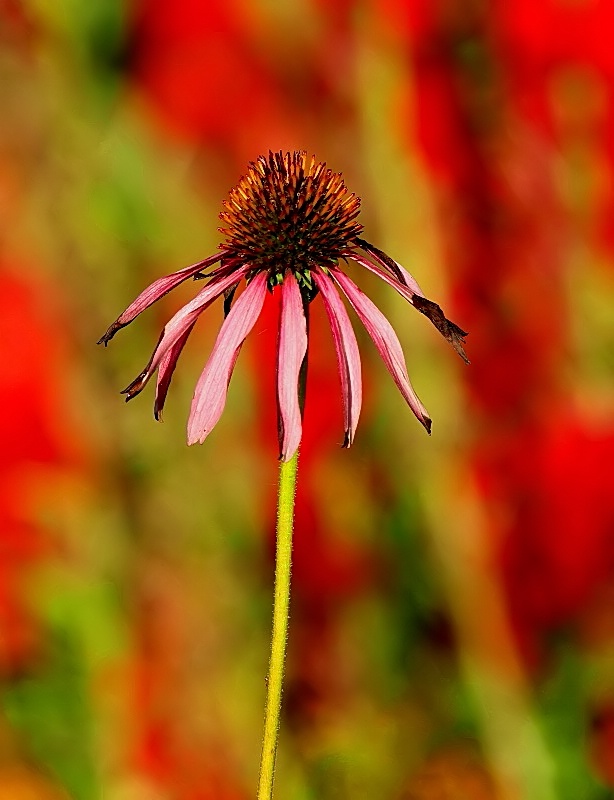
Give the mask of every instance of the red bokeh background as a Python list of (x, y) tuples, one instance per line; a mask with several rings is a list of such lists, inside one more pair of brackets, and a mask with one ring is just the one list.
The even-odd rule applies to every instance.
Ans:
[[(165, 152), (189, 152), (192, 186), (231, 185), (248, 160), (269, 149), (311, 148), (331, 162), (342, 156), (366, 187), (370, 181), (361, 170), (369, 149), (359, 75), (368, 48), (395, 55), (394, 138), (426, 177), (451, 317), (469, 331), (470, 367), (456, 372), (464, 429), (455, 460), (474, 488), (494, 556), (491, 577), (500, 588), (523, 676), (535, 692), (556, 670), (561, 636), (575, 657), (598, 660), (614, 647), (614, 497), (610, 466), (614, 458), (611, 388), (582, 363), (605, 345), (581, 336), (591, 305), (576, 295), (587, 275), (608, 286), (614, 254), (614, 7), (607, 0), (479, 3), (460, 0), (306, 3), (304, 12), (282, 12), (272, 4), (189, 0), (133, 0), (122, 5), (121, 35), (111, 61), (117, 83), (116, 108), (128, 109)], [(17, 218), (28, 213), (27, 185), (46, 144), (44, 130), (24, 143), (18, 116), (2, 138), (0, 161), (4, 249), (0, 269), (0, 297), (4, 456), (0, 470), (0, 671), (5, 682), (20, 681), (40, 660), (46, 637), (29, 597), (28, 574), (48, 558), (62, 558), (62, 546), (37, 517), (31, 494), (59, 474), (95, 485), (110, 460), (99, 430), (91, 434), (84, 414), (71, 415), (73, 375), (103, 356), (87, 352), (73, 323), (83, 282), (71, 287), (56, 272), (28, 264), (46, 249), (10, 235)], [(350, 690), (336, 673), (348, 607), (387, 588), (390, 553), (377, 542), (331, 528), (331, 514), (322, 505), (321, 476), (327, 474), (341, 428), (335, 359), (325, 322), (313, 309), (310, 369), (296, 523), (293, 626), (287, 692), (287, 722), (298, 751), (328, 726), (332, 709), (344, 711)], [(182, 578), (166, 565), (171, 578), (138, 587), (132, 617), (134, 648), (125, 668), (133, 687), (130, 714), (135, 721), (124, 761), (165, 797), (193, 800), (247, 797), (251, 793), (225, 734), (204, 743), (187, 738), (176, 695), (193, 630), (178, 623), (184, 612), (172, 586)], [(26, 5), (1, 3), (2, 48), (35, 85), (47, 59), (62, 47), (53, 21)], [(257, 449), (264, 464), (275, 464), (274, 359), (276, 304), (272, 298), (249, 351)], [(602, 785), (614, 787), (613, 676), (587, 688), (580, 724), (585, 731), (586, 774)], [(453, 746), (408, 772), (399, 797), (436, 797), (437, 784), (451, 774), (469, 798), (500, 796), (481, 762), (476, 766)], [(384, 506), (397, 484), (374, 436), (360, 453), (359, 489)], [(462, 646), (451, 609), (440, 599), (437, 625), (420, 631), (426, 648), (436, 645), (453, 662)], [(272, 560), (274, 528), (274, 470), (269, 465), (263, 533)], [(367, 369), (364, 429), (377, 424), (375, 380)], [(262, 561), (263, 580), (267, 581), (272, 562)]]

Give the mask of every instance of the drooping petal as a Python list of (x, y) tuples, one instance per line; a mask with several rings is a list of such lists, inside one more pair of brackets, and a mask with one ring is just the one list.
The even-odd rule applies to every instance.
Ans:
[(400, 265), (395, 262), (404, 281), (399, 280), (391, 275), (389, 271), (354, 253), (348, 253), (346, 257), (350, 258), (377, 275), (394, 288), (420, 312), (425, 315), (452, 346), (461, 358), (469, 365), (469, 360), (464, 349), (464, 339), (468, 334), (454, 323), (446, 318), (440, 306), (424, 296), (418, 285), (410, 274)]
[(431, 429), (431, 420), (427, 411), (416, 394), (409, 379), (402, 349), (397, 336), (389, 321), (368, 297), (353, 282), (350, 278), (338, 269), (333, 269), (330, 273), (343, 290), (372, 339), (402, 395), (418, 419), (429, 433)]
[(267, 273), (261, 273), (256, 275), (233, 306), (223, 323), (211, 354), (196, 386), (188, 423), (188, 444), (202, 443), (218, 421), (223, 411), (226, 401), (228, 386), (241, 346), (257, 320), (262, 308), (267, 290)]
[[(213, 279), (189, 302), (180, 309), (165, 326), (161, 334), (157, 345), (147, 365), (137, 377), (122, 393), (127, 395), (127, 400), (131, 399), (141, 392), (165, 357), (183, 337), (187, 338), (198, 316), (220, 295), (240, 281), (249, 267), (244, 267), (236, 271), (218, 278)], [(183, 345), (176, 351), (178, 357)]]
[(369, 253), (387, 272), (391, 274), (402, 284), (408, 287), (413, 293), (424, 297), (424, 294), (417, 282), (409, 272), (400, 264), (383, 251), (363, 239), (357, 240), (363, 250)]
[[(357, 254), (353, 253), (347, 255), (347, 259), (351, 259), (376, 275), (398, 291), (397, 292), (415, 307), (416, 297), (424, 298), (423, 292), (417, 292), (412, 288), (391, 275), (389, 271), (367, 259)], [(419, 289), (417, 283), (414, 285)]]
[(138, 296), (112, 324), (98, 342), (106, 345), (120, 329), (127, 325), (146, 309), (181, 283), (193, 276), (197, 275), (200, 271), (217, 262), (224, 256), (224, 252), (220, 251), (198, 263), (191, 265), (171, 274), (158, 279), (151, 284), (142, 292)]
[(154, 405), (154, 416), (156, 420), (161, 421), (164, 405), (173, 374), (179, 357), (196, 322), (195, 319), (188, 328), (166, 352), (159, 364)]
[(281, 287), (281, 307), (277, 361), (277, 394), (279, 414), (279, 432), (280, 460), (287, 461), (294, 455), (300, 443), (302, 432), (302, 423), (298, 389), (299, 375), (307, 349), (307, 335), (306, 320), (300, 288), (293, 274), (288, 271)]
[(329, 320), (335, 346), (342, 389), (345, 432), (344, 447), (349, 447), (353, 441), (361, 409), (362, 395), (361, 361), (355, 334), (344, 304), (339, 295), (331, 279), (321, 269), (312, 270), (313, 279), (320, 292)]

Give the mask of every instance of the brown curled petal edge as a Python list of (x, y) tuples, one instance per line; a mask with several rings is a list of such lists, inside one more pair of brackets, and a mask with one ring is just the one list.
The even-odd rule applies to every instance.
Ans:
[(119, 393), (127, 395), (126, 402), (132, 399), (141, 392), (148, 381), (148, 370), (145, 369), (124, 389)]
[(132, 382), (124, 389), (119, 393), (127, 395), (126, 402), (132, 399), (140, 393), (148, 382), (151, 377), (150, 368), (159, 345), (164, 335), (164, 328), (160, 334), (157, 344), (146, 366)]
[(414, 307), (428, 318), (437, 329), (452, 346), (465, 363), (469, 364), (470, 362), (464, 349), (465, 337), (469, 334), (462, 330), (459, 326), (447, 319), (439, 305), (432, 301), (418, 295), (414, 295), (413, 302)]
[(122, 324), (117, 322), (112, 323), (107, 330), (103, 335), (97, 342), (98, 345), (102, 344), (106, 347), (110, 341), (118, 331), (124, 327), (125, 327), (130, 323), (124, 323)]

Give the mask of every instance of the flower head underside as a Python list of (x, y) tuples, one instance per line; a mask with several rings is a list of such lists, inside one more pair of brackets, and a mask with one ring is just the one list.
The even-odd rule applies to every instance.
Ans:
[[(427, 298), (411, 275), (390, 256), (361, 238), (362, 226), (357, 220), (361, 199), (348, 191), (341, 175), (301, 151), (260, 156), (230, 193), (220, 217), (225, 240), (216, 254), (151, 283), (125, 310), (99, 340), (106, 345), (116, 332), (165, 294), (189, 278), (209, 278), (203, 289), (168, 321), (147, 366), (124, 391), (129, 401), (157, 372), (154, 414), (159, 420), (177, 360), (200, 314), (223, 294), (225, 315), (214, 348), (196, 385), (188, 425), (188, 443), (203, 442), (221, 416), (225, 404), (227, 389), (241, 346), (259, 317), (267, 292), (282, 292), (277, 355), (277, 386), (280, 458), (288, 461), (300, 445), (301, 415), (299, 399), (299, 376), (308, 348), (307, 319), (310, 304), (319, 293), (330, 323), (339, 368), (344, 414), (344, 447), (353, 442), (362, 400), (361, 365), (356, 339), (342, 295), (347, 299), (370, 335), (399, 390), (419, 421), (430, 432), (431, 420), (410, 383), (400, 342), (389, 321), (338, 265), (340, 261), (356, 263), (379, 276), (435, 325), (466, 362), (463, 345), (466, 333), (446, 318), (439, 306)], [(235, 293), (241, 282), (246, 285), (235, 301)]]

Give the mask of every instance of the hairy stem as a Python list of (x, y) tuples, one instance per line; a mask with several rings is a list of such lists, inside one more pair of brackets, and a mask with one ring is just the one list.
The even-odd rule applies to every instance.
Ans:
[(257, 800), (271, 800), (273, 796), (274, 773), (280, 724), (280, 718), (289, 615), (292, 543), (295, 493), (297, 477), (298, 451), (289, 461), (280, 463), (276, 542), (274, 601), (271, 650), (267, 680), (264, 731)]

